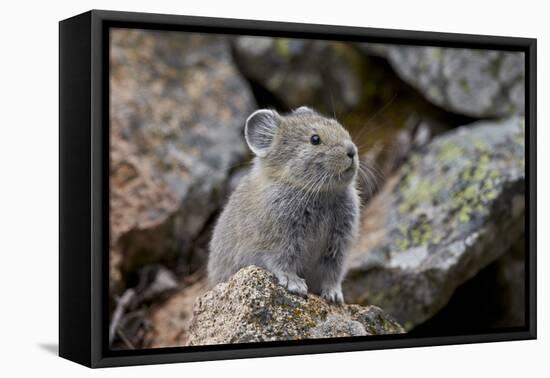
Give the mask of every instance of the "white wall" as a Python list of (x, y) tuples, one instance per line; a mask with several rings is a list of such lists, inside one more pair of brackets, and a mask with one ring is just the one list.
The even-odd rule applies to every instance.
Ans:
[[(0, 89), (3, 96), (0, 109), (0, 254), (0, 374), (5, 377), (26, 375), (30, 373), (76, 377), (80, 376), (195, 377), (236, 375), (240, 377), (328, 376), (341, 378), (345, 375), (382, 376), (463, 377), (467, 376), (516, 377), (524, 373), (539, 376), (549, 372), (549, 329), (547, 321), (549, 301), (541, 296), (548, 293), (549, 280), (543, 273), (550, 274), (546, 253), (550, 246), (544, 231), (548, 229), (549, 200), (543, 195), (550, 192), (548, 175), (543, 175), (544, 166), (550, 162), (548, 118), (548, 80), (550, 28), (544, 1), (484, 2), (479, 0), (441, 1), (404, 0), (400, 1), (370, 1), (362, 0), (313, 1), (283, 0), (260, 2), (199, 0), (191, 1), (124, 1), (86, 0), (68, 3), (15, 1), (3, 1), (0, 40)], [(532, 341), (333, 354), (112, 369), (91, 371), (54, 356), (49, 350), (57, 343), (57, 236), (58, 212), (57, 139), (58, 21), (92, 8), (332, 24), (420, 30), (538, 37), (539, 171), (539, 341)]]

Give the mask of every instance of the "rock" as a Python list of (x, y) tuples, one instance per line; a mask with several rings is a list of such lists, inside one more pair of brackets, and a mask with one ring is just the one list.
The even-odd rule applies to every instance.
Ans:
[(171, 271), (160, 265), (150, 265), (140, 269), (137, 273), (138, 282), (134, 287), (126, 289), (119, 297), (115, 296), (109, 330), (109, 342), (112, 349), (122, 349), (144, 347), (143, 341), (146, 331), (149, 327), (146, 321), (148, 310), (151, 304), (157, 301), (161, 301), (175, 291), (179, 286), (175, 276)]
[(417, 89), (431, 102), (449, 111), (474, 117), (503, 117), (517, 114), (524, 115), (525, 71), (524, 53), (518, 52), (432, 47), (422, 47), (370, 44), (362, 44), (358, 46), (369, 54), (385, 56), (402, 79)]
[(140, 281), (136, 289), (144, 288), (140, 294), (141, 300), (146, 301), (154, 300), (162, 296), (166, 292), (168, 292), (177, 288), (178, 284), (176, 277), (171, 271), (161, 266), (146, 266), (140, 270)]
[(124, 277), (129, 272), (134, 272), (142, 266), (189, 253), (193, 241), (223, 201), (232, 167), (242, 162), (248, 153), (242, 134), (245, 119), (254, 109), (255, 105), (250, 89), (233, 64), (228, 41), (220, 36), (172, 32), (116, 29), (111, 32), (111, 204), (111, 287), (114, 292), (120, 291)]
[(237, 63), (247, 77), (275, 95), (285, 107), (296, 108), (306, 104), (326, 114), (339, 114), (344, 113), (359, 105), (362, 96), (361, 61), (361, 56), (351, 45), (340, 42), (263, 37), (244, 36), (234, 39), (234, 50)]
[(189, 326), (191, 322), (193, 311), (193, 305), (196, 299), (207, 291), (208, 287), (205, 278), (179, 290), (164, 302), (158, 303), (153, 307), (148, 318), (149, 330), (144, 340), (145, 345), (149, 348), (170, 347), (186, 345), (189, 337)]
[(221, 344), (334, 337), (390, 334), (403, 332), (402, 327), (380, 309), (374, 306), (363, 307), (356, 305), (332, 305), (313, 295), (308, 295), (306, 299), (293, 294), (277, 284), (274, 276), (261, 268), (250, 266), (240, 270), (228, 282), (219, 284), (196, 301), (190, 331), (189, 345)]
[[(509, 251), (505, 252), (503, 256), (480, 271), (471, 279), (456, 289), (448, 303), (436, 314), (427, 321), (416, 327), (411, 332), (411, 336), (435, 336), (445, 334), (475, 334), (482, 330), (491, 330), (514, 327), (525, 327), (525, 276), (524, 272), (525, 262), (524, 249), (525, 238), (520, 238)], [(465, 311), (465, 309), (476, 309), (476, 311)]]
[(360, 235), (353, 249), (344, 288), (346, 302), (373, 304), (382, 307), (409, 330), (428, 319), (446, 304), (456, 288), (506, 251), (522, 234), (524, 227), (524, 177), (524, 120), (518, 116), (501, 121), (478, 122), (441, 135), (410, 157), (397, 173), (386, 182), (385, 186), (364, 212)]
[(496, 270), (497, 282), (495, 295), (500, 299), (501, 306), (501, 310), (495, 322), (495, 327), (522, 327), (526, 325), (525, 290), (526, 279), (525, 272), (526, 260), (525, 237), (521, 237), (507, 253), (496, 262)]

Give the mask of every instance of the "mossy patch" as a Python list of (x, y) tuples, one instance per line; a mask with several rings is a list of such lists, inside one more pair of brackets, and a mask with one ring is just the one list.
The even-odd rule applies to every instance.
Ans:
[[(478, 215), (486, 215), (489, 211), (490, 202), (496, 199), (498, 195), (498, 184), (502, 174), (491, 165), (495, 157), (491, 153), (485, 141), (475, 138), (467, 148), (459, 144), (450, 142), (439, 145), (435, 153), (435, 164), (428, 167), (422, 167), (420, 162), (412, 159), (403, 169), (401, 183), (398, 193), (397, 206), (399, 217), (405, 217), (406, 221), (397, 227), (398, 235), (395, 239), (394, 248), (398, 251), (403, 251), (419, 246), (439, 244), (444, 237), (431, 222), (433, 217), (427, 215), (434, 211), (449, 215), (443, 222), (467, 224)], [(448, 179), (450, 175), (459, 179)], [(457, 166), (457, 160), (462, 161)], [(456, 173), (449, 172), (449, 168)], [(463, 167), (457, 170), (456, 166)]]
[(279, 38), (275, 40), (275, 49), (280, 56), (286, 59), (288, 59), (290, 55), (290, 51), (289, 40), (285, 38)]
[(401, 235), (396, 241), (395, 244), (397, 251), (404, 251), (414, 247), (433, 244), (438, 244), (442, 239), (441, 235), (437, 234), (428, 218), (425, 214), (419, 216), (417, 221), (410, 227), (403, 225), (397, 226)]
[(413, 176), (413, 174), (405, 174), (403, 181), (402, 195), (398, 210), (402, 214), (411, 213), (423, 203), (432, 203), (445, 184), (440, 180), (432, 180), (424, 179), (417, 180)]
[(450, 207), (451, 211), (455, 213), (460, 223), (469, 223), (474, 214), (479, 214), (483, 215), (488, 213), (488, 203), (497, 198), (498, 194), (495, 184), (499, 177), (499, 172), (491, 168), (491, 157), (488, 153), (483, 151), (478, 159), (468, 167), (462, 170), (459, 175), (461, 179), (460, 183), (464, 185), (459, 190), (455, 191), (452, 197)]
[(441, 146), (438, 152), (438, 158), (443, 162), (448, 163), (446, 162), (451, 162), (464, 154), (464, 151), (454, 143), (448, 142), (450, 143), (446, 143)]

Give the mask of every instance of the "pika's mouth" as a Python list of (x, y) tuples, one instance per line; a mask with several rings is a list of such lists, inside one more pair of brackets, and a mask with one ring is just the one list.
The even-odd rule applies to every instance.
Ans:
[(348, 167), (344, 170), (344, 172), (348, 172), (354, 170), (355, 168), (355, 162), (352, 160)]
[(347, 168), (346, 168), (338, 175), (345, 179), (353, 174), (355, 170), (355, 163), (352, 161)]

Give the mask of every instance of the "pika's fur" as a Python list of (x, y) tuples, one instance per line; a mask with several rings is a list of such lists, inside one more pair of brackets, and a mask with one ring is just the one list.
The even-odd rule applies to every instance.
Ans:
[(257, 265), (273, 273), (281, 285), (291, 292), (305, 296), (308, 290), (332, 302), (343, 303), (341, 284), (343, 277), (345, 260), (358, 228), (359, 210), (359, 198), (355, 185), (358, 163), (357, 149), (348, 133), (336, 120), (327, 118), (306, 107), (302, 107), (289, 114), (281, 115), (272, 110), (257, 110), (246, 120), (245, 137), (251, 150), (256, 156), (251, 170), (242, 180), (231, 196), (216, 224), (210, 244), (208, 271), (210, 282), (214, 284), (226, 280), (241, 268), (250, 265)]

